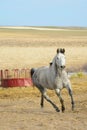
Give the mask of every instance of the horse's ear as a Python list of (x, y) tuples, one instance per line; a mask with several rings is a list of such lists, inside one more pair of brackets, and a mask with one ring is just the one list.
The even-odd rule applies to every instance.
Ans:
[(62, 53), (64, 54), (65, 53), (65, 49), (63, 48), (64, 49), (61, 48), (59, 49), (57, 49), (57, 53), (61, 52)]
[(60, 52), (63, 53), (63, 49), (61, 48), (60, 47)]
[(63, 47), (62, 51), (63, 55), (65, 53), (65, 49)]
[(59, 51), (61, 50), (57, 49), (57, 53), (59, 53)]
[(54, 63), (50, 62), (50, 66)]

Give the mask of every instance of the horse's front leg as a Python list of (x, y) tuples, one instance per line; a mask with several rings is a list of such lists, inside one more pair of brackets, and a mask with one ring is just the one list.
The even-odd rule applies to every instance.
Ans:
[(65, 110), (64, 101), (62, 98), (62, 97), (60, 93), (60, 89), (56, 89), (55, 91), (60, 100), (62, 106), (61, 107), (62, 112), (66, 111)]
[(68, 92), (69, 90), (69, 94), (71, 98), (72, 110), (74, 110), (74, 105), (75, 107), (74, 103), (75, 104), (74, 102), (72, 90), (69, 88)]
[(66, 87), (68, 91), (71, 98), (72, 110), (74, 110), (74, 104), (73, 93), (71, 87), (71, 83), (69, 82)]
[(41, 103), (40, 104), (42, 109), (44, 106), (44, 97), (42, 93), (41, 95)]

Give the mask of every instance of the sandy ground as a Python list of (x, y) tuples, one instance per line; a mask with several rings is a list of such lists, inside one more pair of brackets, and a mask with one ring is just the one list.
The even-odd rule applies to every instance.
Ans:
[[(44, 129), (49, 130), (87, 130), (87, 91), (84, 95), (84, 93), (79, 93), (77, 96), (76, 94), (74, 95), (75, 101), (75, 109), (72, 113), (71, 108), (71, 106), (70, 101), (68, 97), (68, 95), (63, 95), (63, 96), (65, 100), (66, 109), (65, 113), (60, 112), (60, 113), (55, 112), (55, 111), (49, 103), (45, 102), (45, 107), (42, 109), (41, 109), (39, 104), (40, 98), (39, 96), (21, 98), (17, 99), (0, 99), (0, 129), (3, 130), (46, 130)], [(51, 98), (60, 108), (60, 104), (59, 101), (56, 96), (51, 96)]]

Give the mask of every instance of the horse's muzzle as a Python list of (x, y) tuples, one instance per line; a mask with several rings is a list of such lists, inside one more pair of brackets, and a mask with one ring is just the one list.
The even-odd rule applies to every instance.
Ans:
[(63, 68), (64, 70), (65, 66), (60, 66), (62, 70)]

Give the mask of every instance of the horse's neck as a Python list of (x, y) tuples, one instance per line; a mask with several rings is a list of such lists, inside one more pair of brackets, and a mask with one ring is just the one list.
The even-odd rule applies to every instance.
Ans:
[(55, 74), (56, 77), (61, 77), (62, 75), (62, 70), (61, 69), (56, 67), (55, 62), (55, 60), (52, 65), (52, 69), (54, 74)]
[(58, 69), (56, 71), (56, 76), (58, 77), (62, 77), (62, 70)]

